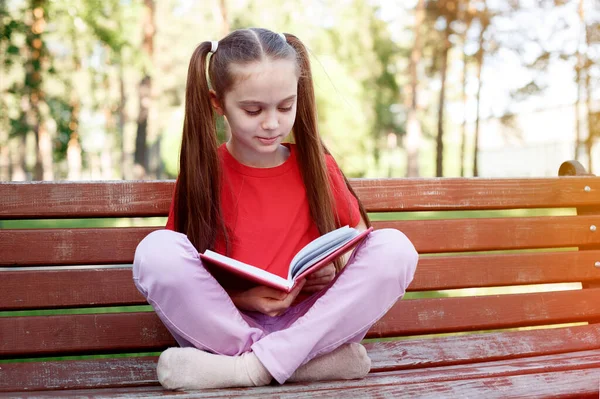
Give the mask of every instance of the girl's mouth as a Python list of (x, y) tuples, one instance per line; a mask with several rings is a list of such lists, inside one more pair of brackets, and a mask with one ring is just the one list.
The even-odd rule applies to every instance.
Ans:
[(276, 137), (268, 138), (262, 137), (258, 137), (258, 140), (263, 144), (268, 145), (273, 144), (277, 141), (279, 136), (274, 136)]

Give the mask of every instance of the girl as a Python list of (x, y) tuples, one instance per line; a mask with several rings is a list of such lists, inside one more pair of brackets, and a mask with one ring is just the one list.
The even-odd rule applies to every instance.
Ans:
[[(267, 385), (274, 379), (278, 382), (365, 377), (370, 368), (370, 360), (359, 343), (369, 329), (402, 296), (414, 275), (418, 256), (411, 242), (398, 230), (383, 229), (372, 232), (351, 254), (312, 274), (288, 294), (263, 286), (253, 286), (202, 263), (197, 255), (209, 248), (283, 276), (287, 265), (297, 251), (313, 239), (340, 226), (349, 225), (363, 231), (370, 223), (363, 207), (319, 137), (312, 78), (307, 51), (298, 38), (261, 29), (245, 29), (232, 32), (219, 42), (202, 42), (192, 54), (187, 80), (185, 114), (180, 160), (180, 169), (166, 230), (155, 231), (138, 244), (132, 273), (136, 284), (181, 347), (168, 349), (160, 355), (157, 370), (159, 381), (167, 389), (191, 389)], [(215, 114), (224, 116), (231, 132), (227, 143), (217, 146)], [(283, 143), (291, 131), (295, 144)]]

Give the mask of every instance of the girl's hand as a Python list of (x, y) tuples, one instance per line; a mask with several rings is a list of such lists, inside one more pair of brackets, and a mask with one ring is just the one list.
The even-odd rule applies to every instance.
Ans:
[(306, 282), (303, 288), (303, 292), (308, 293), (313, 293), (321, 290), (324, 288), (332, 281), (336, 274), (335, 266), (331, 263), (326, 266), (311, 274), (306, 276)]
[(301, 281), (297, 285), (289, 294), (276, 289), (264, 286), (258, 286), (242, 292), (230, 293), (232, 301), (239, 309), (259, 312), (273, 317), (283, 313), (292, 303), (301, 290), (304, 285), (305, 281)]

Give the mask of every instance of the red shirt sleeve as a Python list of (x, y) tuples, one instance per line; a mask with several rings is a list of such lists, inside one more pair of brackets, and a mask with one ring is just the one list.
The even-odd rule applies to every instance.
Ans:
[(360, 221), (360, 212), (357, 200), (347, 187), (341, 171), (333, 157), (327, 154), (326, 159), (329, 178), (335, 203), (335, 212), (337, 212), (337, 218), (339, 221), (339, 227), (347, 225), (351, 227), (357, 226)]

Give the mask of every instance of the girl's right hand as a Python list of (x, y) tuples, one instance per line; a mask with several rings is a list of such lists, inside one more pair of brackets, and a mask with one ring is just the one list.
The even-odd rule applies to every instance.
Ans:
[(255, 311), (271, 316), (276, 316), (284, 312), (292, 304), (304, 285), (305, 279), (298, 284), (289, 294), (276, 289), (264, 286), (258, 286), (242, 292), (231, 293), (231, 298), (236, 307), (242, 310)]

